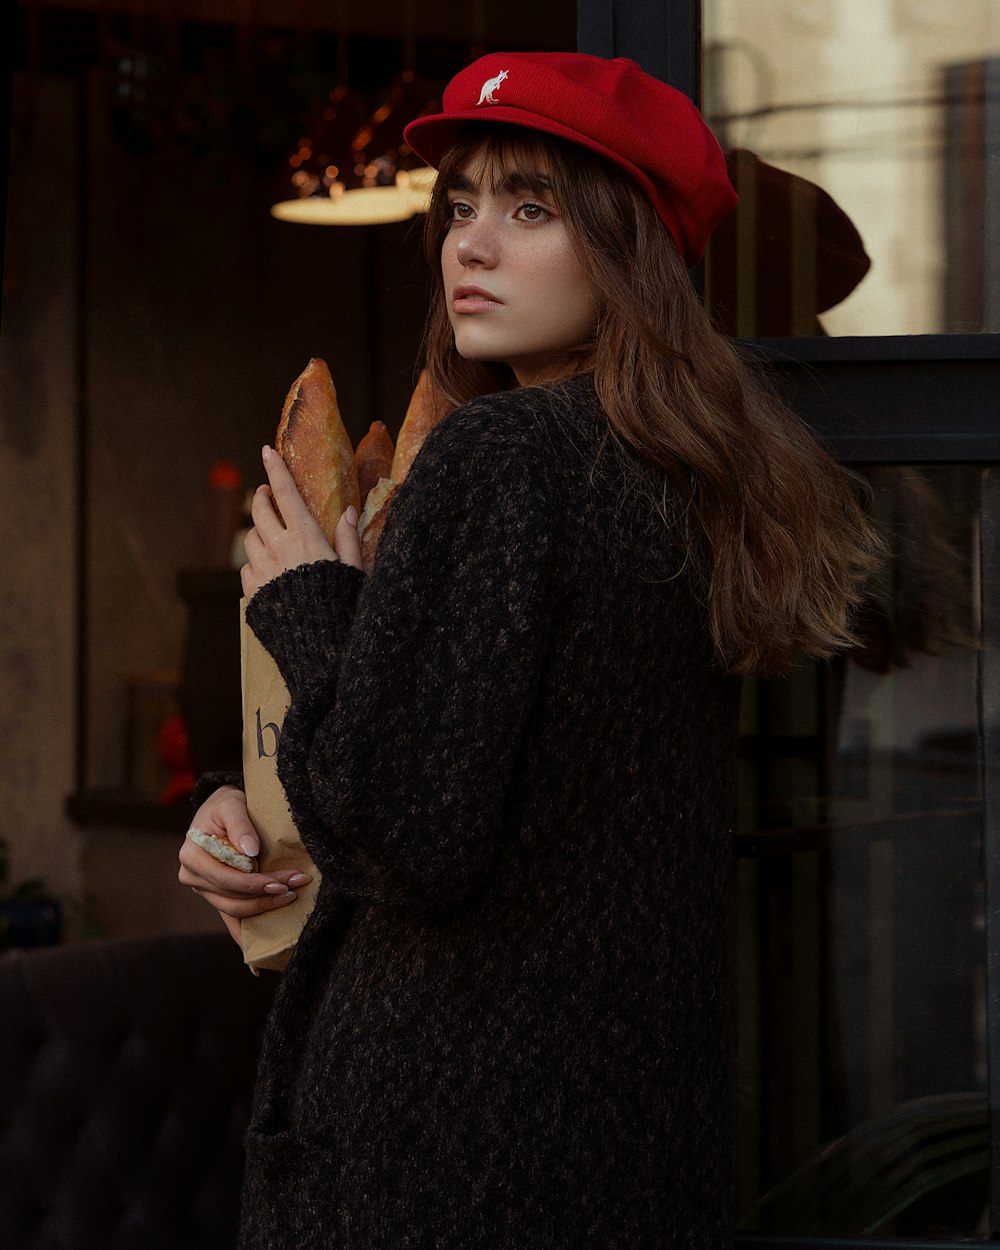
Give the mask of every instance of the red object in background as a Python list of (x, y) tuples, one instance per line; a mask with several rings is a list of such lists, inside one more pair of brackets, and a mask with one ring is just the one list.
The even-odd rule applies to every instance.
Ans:
[(170, 782), (161, 796), (161, 803), (170, 804), (188, 798), (194, 790), (195, 777), (188, 733), (184, 718), (176, 713), (164, 722), (158, 734), (159, 757), (170, 773)]
[(237, 466), (232, 461), (220, 460), (214, 462), (210, 471), (209, 484), (213, 489), (226, 490), (242, 490), (242, 476)]

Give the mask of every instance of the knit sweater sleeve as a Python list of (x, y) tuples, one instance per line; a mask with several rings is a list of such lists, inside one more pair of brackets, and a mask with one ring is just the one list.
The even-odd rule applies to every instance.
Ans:
[(343, 566), (294, 570), (270, 583), (253, 598), (246, 618), (275, 659), (292, 695), (279, 748), (278, 767), (297, 829), (330, 886), (346, 895), (430, 911), (457, 905), (486, 879), (501, 843), (503, 809), (525, 723), (537, 690), (551, 617), (549, 574), (551, 538), (543, 492), (538, 489), (517, 441), (460, 421), (447, 421), (428, 439), (393, 502), (373, 570), (363, 586), (350, 630), (343, 628)]

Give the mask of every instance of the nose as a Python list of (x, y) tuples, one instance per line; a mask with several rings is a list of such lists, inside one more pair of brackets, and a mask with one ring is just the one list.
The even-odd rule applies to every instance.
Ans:
[(489, 269), (495, 267), (499, 258), (499, 240), (493, 224), (484, 216), (480, 216), (464, 224), (460, 230), (456, 248), (456, 255), (461, 264), (468, 266), (479, 266)]

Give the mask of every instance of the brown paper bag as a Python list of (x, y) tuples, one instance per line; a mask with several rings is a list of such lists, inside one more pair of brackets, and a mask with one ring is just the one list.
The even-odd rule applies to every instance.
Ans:
[(282, 723), (290, 701), (288, 690), (274, 662), (245, 621), (246, 600), (241, 600), (241, 660), (243, 703), (243, 773), (248, 812), (260, 839), (259, 869), (265, 873), (293, 867), (310, 874), (313, 880), (299, 891), (296, 903), (243, 920), (241, 928), (245, 963), (281, 972), (285, 967), (312, 907), (320, 884), (320, 875), (305, 849), (292, 822), (287, 800), (276, 771), (276, 758)]

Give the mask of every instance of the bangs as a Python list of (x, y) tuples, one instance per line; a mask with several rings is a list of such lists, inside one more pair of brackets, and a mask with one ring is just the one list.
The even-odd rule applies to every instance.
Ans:
[(477, 187), (487, 187), (492, 194), (523, 193), (551, 200), (560, 211), (569, 208), (573, 200), (570, 193), (577, 154), (570, 145), (550, 136), (506, 124), (475, 123), (468, 126), (457, 138), (440, 164), (427, 223), (428, 256), (434, 258), (446, 232), (451, 214), (448, 191), (469, 191)]
[(554, 184), (560, 182), (557, 171), (560, 162), (553, 159), (553, 144), (551, 138), (526, 129), (509, 126), (486, 126), (474, 125), (458, 138), (440, 167), (439, 180), (448, 189), (455, 189), (457, 181), (463, 178), (479, 186), (487, 186), (492, 194), (526, 191), (531, 194), (559, 197), (562, 188)]

